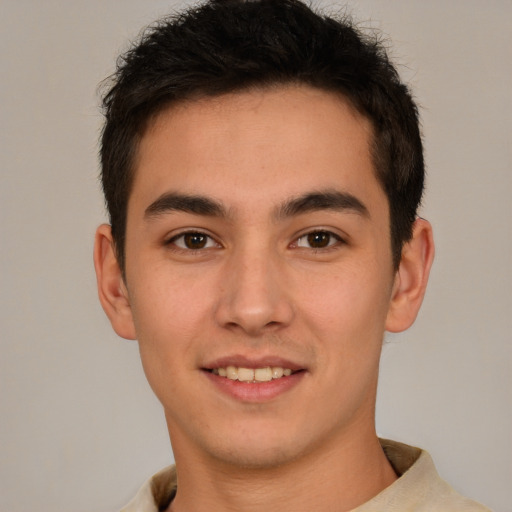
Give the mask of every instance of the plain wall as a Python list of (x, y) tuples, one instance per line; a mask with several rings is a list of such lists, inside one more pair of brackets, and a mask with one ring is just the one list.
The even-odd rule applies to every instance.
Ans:
[[(116, 338), (97, 302), (91, 254), (95, 226), (105, 219), (97, 175), (97, 139), (101, 124), (96, 87), (113, 70), (116, 56), (145, 24), (179, 4), (171, 1), (109, 0), (3, 0), (0, 5), (1, 48), (0, 267), (0, 512), (115, 511), (125, 504), (148, 476), (172, 460), (162, 410), (147, 385), (140, 366), (137, 344)], [(387, 337), (383, 355), (377, 417), (379, 434), (429, 449), (440, 472), (458, 490), (500, 511), (512, 511), (512, 418), (511, 405), (512, 261), (511, 150), (512, 88), (512, 3), (508, 0), (358, 0), (348, 8), (367, 26), (381, 28), (389, 37), (403, 77), (410, 82), (421, 105), (428, 171), (428, 188), (422, 214), (434, 223), (437, 256), (424, 306), (415, 326), (402, 335)]]

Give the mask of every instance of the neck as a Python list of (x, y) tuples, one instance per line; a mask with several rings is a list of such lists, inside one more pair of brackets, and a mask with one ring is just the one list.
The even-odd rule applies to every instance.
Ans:
[(379, 443), (373, 427), (370, 432), (361, 432), (357, 437), (324, 446), (308, 455), (284, 465), (272, 468), (256, 469), (232, 467), (217, 461), (210, 461), (206, 464), (197, 463), (198, 459), (175, 451), (178, 479), (178, 492), (169, 510), (173, 512), (187, 512), (199, 510), (216, 510), (254, 512), (266, 509), (295, 512), (317, 510), (326, 510), (340, 512), (348, 511), (366, 502), (392, 483), (397, 478)]

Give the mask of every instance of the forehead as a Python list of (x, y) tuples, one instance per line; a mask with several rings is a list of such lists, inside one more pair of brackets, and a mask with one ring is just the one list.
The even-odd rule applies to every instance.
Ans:
[(135, 170), (135, 177), (130, 201), (148, 204), (161, 194), (172, 191), (182, 193), (207, 195), (227, 200), (233, 208), (246, 206), (255, 199), (281, 202), (284, 196), (302, 195), (305, 191), (344, 188), (354, 194), (363, 195), (380, 188), (375, 176), (370, 148), (370, 143), (373, 133), (370, 121), (358, 113), (348, 100), (336, 94), (305, 86), (294, 85), (246, 91), (181, 103), (172, 106), (159, 113), (149, 125), (140, 143)]

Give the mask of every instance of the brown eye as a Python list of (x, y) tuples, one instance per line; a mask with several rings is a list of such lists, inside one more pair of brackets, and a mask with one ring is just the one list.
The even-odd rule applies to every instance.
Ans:
[(300, 237), (297, 241), (297, 247), (315, 249), (321, 249), (326, 248), (332, 246), (341, 241), (340, 237), (328, 231), (314, 231)]
[(311, 233), (307, 235), (307, 239), (310, 246), (314, 248), (322, 248), (328, 246), (331, 239), (330, 233), (322, 232), (314, 232), (316, 233)]
[(171, 239), (170, 243), (181, 249), (188, 250), (199, 250), (219, 246), (210, 236), (200, 232), (187, 232), (179, 235)]
[(207, 238), (206, 235), (199, 233), (188, 233), (183, 236), (184, 245), (190, 249), (201, 249), (205, 247), (207, 242)]

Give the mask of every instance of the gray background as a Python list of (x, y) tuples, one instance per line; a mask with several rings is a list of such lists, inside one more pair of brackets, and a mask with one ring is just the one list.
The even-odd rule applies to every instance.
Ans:
[[(0, 234), (0, 345), (0, 512), (113, 511), (125, 503), (147, 476), (170, 462), (172, 456), (160, 406), (150, 392), (140, 368), (136, 343), (116, 338), (97, 302), (91, 254), (95, 226), (104, 220), (102, 200), (97, 182), (97, 138), (102, 120), (97, 108), (96, 85), (113, 70), (115, 57), (139, 31), (141, 27), (179, 3), (170, 1), (110, 0), (67, 1), (3, 0), (0, 4), (1, 63)], [(411, 1), (407, 0), (360, 0), (349, 8), (367, 26), (381, 28), (389, 37), (403, 77), (412, 84), (422, 109), (428, 168), (428, 190), (423, 213), (435, 226), (437, 257), (423, 310), (415, 326), (404, 334), (387, 338), (383, 357), (377, 419), (379, 434), (425, 447), (431, 452), (441, 474), (462, 492), (500, 511), (512, 511), (512, 450), (511, 373), (512, 291), (511, 166), (512, 2), (492, 0)]]

